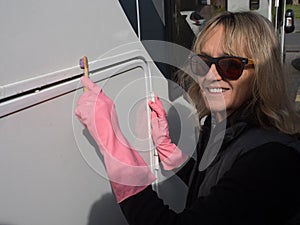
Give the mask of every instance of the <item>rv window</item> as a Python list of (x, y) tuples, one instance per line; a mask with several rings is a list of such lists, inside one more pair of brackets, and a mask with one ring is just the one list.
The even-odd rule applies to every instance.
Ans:
[(250, 0), (250, 10), (258, 10), (259, 9), (259, 5), (260, 1), (258, 0)]

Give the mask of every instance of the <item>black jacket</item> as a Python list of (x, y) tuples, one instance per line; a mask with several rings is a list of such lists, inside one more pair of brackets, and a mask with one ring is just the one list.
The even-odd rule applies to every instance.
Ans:
[(300, 154), (296, 149), (300, 147), (296, 139), (278, 132), (265, 130), (257, 127), (255, 120), (248, 113), (237, 116), (238, 120), (232, 122), (233, 118), (230, 119), (225, 131), (217, 126), (212, 130), (208, 119), (203, 129), (197, 149), (197, 160), (192, 159), (176, 174), (188, 185), (189, 190), (185, 209), (181, 213), (177, 213), (170, 209), (157, 195), (150, 186), (138, 194), (127, 199), (120, 204), (122, 210), (130, 225), (182, 225), (198, 224), (203, 225), (224, 225), (231, 224), (254, 225), (298, 224), (290, 221), (300, 208)]

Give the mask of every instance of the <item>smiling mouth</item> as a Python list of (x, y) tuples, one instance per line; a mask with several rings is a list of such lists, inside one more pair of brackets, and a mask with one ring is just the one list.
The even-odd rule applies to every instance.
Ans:
[(206, 90), (210, 93), (215, 94), (222, 93), (228, 90), (229, 89), (223, 88), (206, 88)]

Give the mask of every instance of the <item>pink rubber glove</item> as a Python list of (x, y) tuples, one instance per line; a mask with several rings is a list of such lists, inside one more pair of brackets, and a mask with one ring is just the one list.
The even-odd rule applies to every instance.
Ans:
[(81, 123), (85, 125), (96, 142), (103, 156), (106, 169), (111, 185), (116, 197), (117, 201), (120, 202), (133, 195), (138, 193), (144, 189), (156, 179), (143, 159), (129, 144), (122, 134), (119, 127), (116, 112), (112, 100), (105, 95), (101, 88), (86, 77), (82, 77), (81, 80), (82, 84), (86, 87), (87, 91), (79, 98), (75, 113)]
[(187, 160), (188, 156), (181, 151), (174, 143), (172, 143), (170, 138), (169, 133), (168, 123), (166, 117), (166, 113), (161, 102), (159, 98), (155, 94), (155, 101), (149, 101), (149, 105), (152, 110), (151, 115), (152, 137), (154, 143), (158, 152), (159, 157), (163, 166), (165, 170), (171, 170), (180, 166)]

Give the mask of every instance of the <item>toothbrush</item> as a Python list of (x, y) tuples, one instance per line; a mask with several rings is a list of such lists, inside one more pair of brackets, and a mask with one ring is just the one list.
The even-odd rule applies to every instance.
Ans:
[[(80, 68), (84, 70), (84, 76), (88, 78), (89, 76), (88, 61), (87, 57), (85, 55), (84, 57), (80, 59), (79, 64), (80, 64)], [(85, 91), (87, 90), (84, 86), (84, 91)]]

